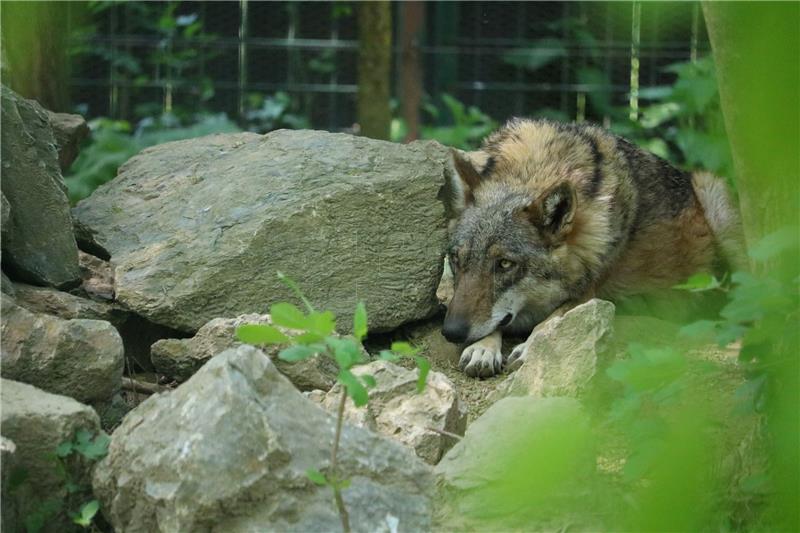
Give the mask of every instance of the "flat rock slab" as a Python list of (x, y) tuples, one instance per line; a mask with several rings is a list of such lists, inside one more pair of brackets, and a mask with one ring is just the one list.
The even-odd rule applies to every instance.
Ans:
[[(214, 356), (228, 349), (243, 345), (237, 340), (236, 331), (238, 326), (246, 324), (272, 324), (271, 317), (267, 315), (249, 314), (234, 318), (216, 318), (201, 327), (193, 337), (188, 339), (163, 339), (154, 343), (151, 348), (151, 360), (157, 372), (180, 382), (188, 379)], [(295, 362), (287, 362), (279, 359), (278, 354), (285, 346), (270, 345), (262, 348), (280, 371), (300, 390), (307, 391), (318, 389), (327, 391), (335, 384), (338, 371), (336, 363), (330, 357), (318, 356), (311, 357)], [(287, 334), (292, 334), (290, 330), (279, 328)]]
[(434, 314), (438, 305), (435, 294), (442, 273), (442, 259), (446, 245), (445, 190), (448, 170), (446, 149), (432, 141), (400, 145), (342, 134), (282, 130), (262, 136), (250, 133), (217, 135), (165, 144), (146, 149), (123, 166), (118, 176), (76, 207), (73, 213), (99, 250), (107, 250), (116, 269), (117, 301), (155, 322), (186, 331), (195, 331), (214, 317), (264, 312), (270, 303), (295, 298), (275, 274), (278, 270), (293, 278), (315, 306), (335, 312), (340, 331), (349, 331), (356, 302), (366, 301), (370, 331), (383, 331)]
[[(336, 419), (299, 393), (262, 352), (247, 345), (218, 354), (188, 381), (171, 392), (152, 396), (127, 415), (112, 437), (108, 455), (95, 469), (93, 486), (104, 513), (116, 531), (168, 532), (339, 531), (341, 527), (330, 487), (315, 485), (306, 475), (308, 468), (327, 472)], [(344, 424), (339, 452), (341, 471), (352, 483), (341, 492), (354, 531), (430, 531), (433, 479), (430, 467), (402, 446), (363, 429)]]
[(2, 322), (0, 328), (0, 368), (4, 377), (31, 384), (51, 393), (62, 394), (87, 403), (108, 402), (120, 388), (124, 362), (124, 349), (122, 340), (116, 329), (108, 322), (102, 320), (82, 319), (64, 320), (55, 316), (33, 313), (15, 304), (10, 296), (2, 294)]
[(46, 111), (35, 101), (25, 99), (2, 86), (2, 176), (3, 214), (2, 257), (3, 269), (15, 278), (35, 284), (63, 288), (77, 285), (80, 281), (77, 244), (73, 232), (69, 205), (59, 164), (53, 132)]
[(593, 299), (570, 310), (563, 316), (551, 318), (537, 327), (526, 350), (516, 364), (519, 368), (498, 386), (495, 397), (510, 395), (555, 396), (577, 397), (587, 386), (597, 371), (598, 358), (612, 334), (615, 306), (609, 301)]

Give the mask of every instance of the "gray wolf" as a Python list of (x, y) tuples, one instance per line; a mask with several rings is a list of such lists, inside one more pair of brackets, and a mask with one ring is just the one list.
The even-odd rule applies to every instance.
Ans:
[[(453, 150), (453, 186), (456, 217), (452, 223), (448, 259), (454, 274), (454, 291), (441, 332), (451, 342), (468, 344), (460, 359), (460, 367), (471, 377), (488, 377), (500, 372), (503, 365), (501, 346), (502, 334), (527, 335), (536, 325), (595, 296), (610, 299), (671, 287), (698, 272), (719, 270), (726, 262), (741, 264), (740, 223), (723, 181), (708, 174), (683, 172), (662, 159), (597, 126), (515, 118), (487, 138), (479, 151), (465, 153)], [(511, 352), (509, 363), (523, 355), (530, 338)]]

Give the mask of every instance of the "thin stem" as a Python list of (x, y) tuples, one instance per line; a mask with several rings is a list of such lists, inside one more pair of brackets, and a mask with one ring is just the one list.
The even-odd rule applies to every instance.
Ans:
[(342, 523), (343, 529), (345, 533), (350, 533), (349, 515), (346, 508), (341, 494), (340, 481), (337, 469), (338, 450), (344, 414), (344, 410), (347, 398), (346, 388), (343, 387), (337, 411), (337, 417), (335, 435), (331, 453), (331, 470), (332, 486), (337, 507)]

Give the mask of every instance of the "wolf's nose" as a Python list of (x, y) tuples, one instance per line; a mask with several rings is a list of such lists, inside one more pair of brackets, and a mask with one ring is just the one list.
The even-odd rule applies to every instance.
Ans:
[(470, 327), (468, 322), (459, 318), (452, 318), (450, 319), (445, 319), (442, 329), (443, 336), (449, 341), (453, 343), (463, 343), (467, 338)]

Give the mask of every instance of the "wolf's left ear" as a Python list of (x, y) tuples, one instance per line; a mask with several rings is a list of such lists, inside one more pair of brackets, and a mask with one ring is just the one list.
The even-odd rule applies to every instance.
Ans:
[(451, 148), (450, 151), (454, 170), (453, 183), (456, 210), (459, 211), (470, 205), (474, 202), (474, 192), (480, 185), (482, 178), (481, 174), (477, 170), (474, 165), (475, 159), (488, 158), (483, 152), (474, 152), (469, 156), (456, 149)]
[(526, 213), (530, 221), (539, 228), (543, 235), (554, 242), (560, 242), (571, 230), (577, 203), (577, 197), (574, 186), (567, 181), (563, 181), (544, 192), (526, 208)]

